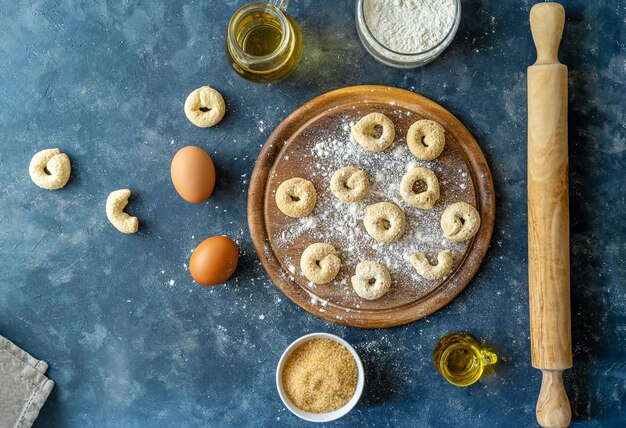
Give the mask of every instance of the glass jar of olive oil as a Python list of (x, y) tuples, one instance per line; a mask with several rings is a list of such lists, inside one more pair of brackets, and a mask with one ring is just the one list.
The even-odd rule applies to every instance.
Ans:
[(229, 23), (225, 39), (225, 51), (231, 65), (235, 71), (246, 79), (262, 83), (275, 82), (285, 77), (295, 69), (300, 59), (302, 50), (302, 37), (299, 27), (292, 17), (285, 12), (287, 1), (276, 0), (268, 3), (256, 2), (245, 5), (235, 12)]

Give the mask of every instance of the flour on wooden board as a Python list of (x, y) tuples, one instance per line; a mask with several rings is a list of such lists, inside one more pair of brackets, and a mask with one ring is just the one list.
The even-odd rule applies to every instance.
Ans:
[[(303, 154), (303, 161), (312, 166), (312, 172), (308, 178), (328, 185), (317, 185), (318, 198), (315, 210), (310, 216), (289, 221), (279, 232), (274, 242), (278, 247), (288, 247), (305, 235), (317, 242), (333, 243), (342, 258), (342, 267), (352, 274), (356, 265), (362, 260), (373, 259), (385, 265), (395, 280), (400, 279), (426, 291), (434, 284), (425, 280), (418, 275), (406, 258), (412, 253), (424, 252), (434, 261), (439, 250), (450, 249), (460, 258), (466, 248), (467, 243), (451, 243), (445, 239), (439, 225), (441, 214), (447, 205), (453, 201), (440, 200), (432, 210), (420, 210), (406, 204), (401, 198), (399, 184), (405, 172), (417, 166), (428, 167), (439, 177), (443, 195), (448, 185), (463, 189), (469, 188), (470, 180), (466, 170), (446, 166), (437, 160), (430, 162), (418, 160), (410, 153), (402, 135), (397, 136), (394, 145), (384, 152), (374, 153), (363, 150), (350, 136), (350, 129), (354, 123), (347, 116), (342, 118), (339, 124), (316, 138), (309, 152)], [(405, 211), (407, 222), (406, 232), (399, 241), (391, 243), (379, 243), (368, 235), (362, 223), (367, 205), (381, 201), (390, 201), (401, 207)], [(328, 184), (336, 169), (351, 165), (365, 171), (371, 183), (370, 194), (360, 203), (345, 203), (338, 200), (331, 192)], [(289, 273), (295, 277), (301, 275), (297, 261), (288, 258), (283, 261)], [(336, 282), (349, 294), (353, 294), (348, 280), (345, 276), (342, 280)], [(311, 296), (311, 304), (318, 303), (318, 298)], [(404, 110), (397, 110), (396, 115), (405, 114)], [(309, 290), (315, 289), (315, 284), (309, 283)], [(287, 155), (281, 160), (288, 161)]]

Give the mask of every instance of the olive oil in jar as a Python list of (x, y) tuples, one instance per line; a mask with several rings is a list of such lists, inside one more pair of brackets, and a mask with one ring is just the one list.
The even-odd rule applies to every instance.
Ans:
[(482, 376), (485, 367), (497, 363), (497, 355), (489, 350), (480, 347), (478, 343), (469, 335), (462, 333), (452, 333), (441, 338), (435, 347), (433, 354), (433, 361), (436, 369), (448, 382), (454, 385), (463, 387), (468, 386), (474, 383)]
[(273, 82), (281, 79), (293, 71), (299, 62), (302, 50), (302, 36), (298, 26), (291, 16), (274, 6), (264, 3), (251, 3), (238, 10), (231, 20), (226, 37), (226, 52), (233, 68), (237, 73), (247, 79), (258, 82)]
[(237, 39), (238, 43), (246, 53), (252, 56), (260, 57), (269, 55), (276, 51), (280, 44), (283, 37), (283, 32), (279, 21), (272, 15), (268, 13), (261, 13), (256, 17), (248, 21), (240, 30), (237, 35)]

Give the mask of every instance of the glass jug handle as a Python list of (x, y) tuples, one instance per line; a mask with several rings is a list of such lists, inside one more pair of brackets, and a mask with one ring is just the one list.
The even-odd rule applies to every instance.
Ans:
[(497, 355), (494, 353), (488, 350), (483, 349), (480, 351), (481, 359), (481, 365), (486, 366), (494, 364), (497, 362)]
[(290, 0), (270, 0), (268, 3), (272, 5), (278, 9), (282, 11), (285, 11), (288, 5), (289, 1)]

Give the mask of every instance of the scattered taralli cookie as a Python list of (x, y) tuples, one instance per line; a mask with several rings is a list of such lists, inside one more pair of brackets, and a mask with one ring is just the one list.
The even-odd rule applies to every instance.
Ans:
[[(428, 168), (420, 167), (416, 167), (407, 172), (403, 177), (400, 184), (400, 192), (403, 199), (406, 203), (420, 209), (432, 209), (440, 195), (439, 182), (434, 172)], [(416, 193), (413, 187), (419, 182), (423, 182), (426, 186), (426, 190)]]
[(317, 195), (315, 187), (312, 182), (302, 178), (296, 177), (282, 182), (277, 189), (275, 197), (276, 203), (281, 212), (290, 217), (299, 218), (308, 216), (314, 210), (317, 200)]
[(393, 122), (388, 117), (381, 113), (370, 113), (359, 120), (352, 128), (351, 132), (352, 138), (366, 150), (372, 152), (381, 152), (388, 148), (393, 142), (395, 135), (395, 128)]
[(69, 158), (65, 153), (61, 153), (58, 148), (53, 148), (40, 151), (33, 156), (29, 165), (29, 174), (33, 182), (38, 186), (44, 189), (51, 190), (59, 189), (65, 186), (70, 178), (71, 170), (71, 164)]
[(424, 253), (417, 253), (409, 255), (409, 261), (419, 275), (428, 280), (433, 280), (442, 278), (449, 273), (453, 265), (453, 256), (451, 250), (445, 250), (438, 253), (437, 259), (438, 261), (436, 265), (431, 265)]
[(352, 166), (348, 166), (340, 169), (335, 172), (331, 179), (331, 191), (341, 202), (359, 202), (368, 194), (369, 188), (369, 182), (367, 176), (364, 171)]
[(126, 189), (122, 189), (111, 192), (107, 198), (106, 203), (106, 215), (111, 224), (122, 233), (134, 233), (138, 231), (138, 218), (131, 216), (123, 211), (127, 204), (132, 191)]
[(452, 242), (460, 242), (470, 239), (478, 232), (481, 222), (479, 212), (471, 205), (464, 202), (459, 202), (449, 205), (442, 214), (440, 222), (442, 230), (446, 239)]
[(445, 130), (440, 124), (434, 121), (426, 119), (421, 119), (412, 124), (407, 133), (407, 144), (412, 154), (419, 159), (428, 161), (433, 160), (441, 154), (445, 145)]
[(308, 280), (316, 284), (324, 284), (333, 280), (338, 273), (341, 266), (341, 261), (335, 249), (332, 245), (324, 243), (315, 243), (308, 246), (304, 251), (301, 257), (300, 264), (302, 272)]
[(190, 93), (185, 102), (184, 109), (186, 115), (190, 122), (199, 127), (204, 128), (212, 127), (221, 121), (225, 113), (225, 103), (221, 94), (214, 89), (207, 86), (203, 86)]
[(351, 277), (352, 286), (355, 292), (361, 297), (368, 300), (374, 300), (379, 298), (386, 294), (389, 290), (391, 285), (391, 277), (386, 267), (375, 261), (366, 260), (361, 262), (356, 266), (355, 275)]
[(403, 210), (395, 204), (388, 202), (380, 202), (367, 206), (365, 215), (363, 221), (368, 234), (377, 241), (387, 243), (396, 241), (400, 239), (404, 233), (405, 229), (405, 216)]

